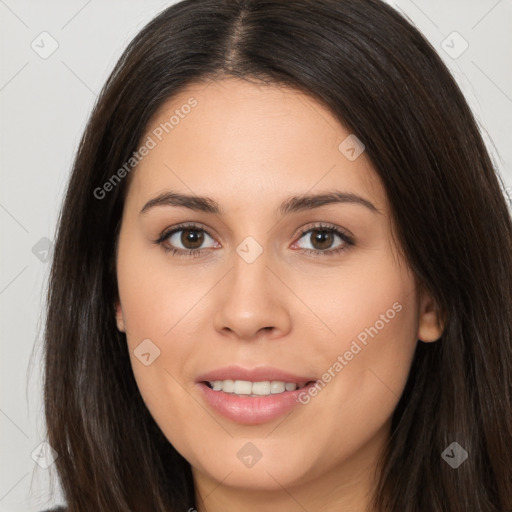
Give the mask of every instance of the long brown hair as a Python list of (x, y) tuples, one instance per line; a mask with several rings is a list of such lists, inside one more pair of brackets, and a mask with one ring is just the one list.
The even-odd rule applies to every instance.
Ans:
[[(185, 511), (195, 505), (191, 467), (166, 439), (145, 407), (132, 372), (125, 336), (117, 330), (114, 316), (117, 288), (114, 253), (128, 179), (122, 179), (101, 199), (97, 191), (127, 162), (140, 143), (152, 115), (166, 101), (192, 83), (228, 76), (290, 86), (315, 98), (366, 145), (366, 153), (384, 184), (402, 250), (413, 272), (433, 296), (445, 318), (445, 331), (438, 343), (418, 343), (408, 382), (393, 417), (391, 439), (381, 462), (379, 486), (372, 505), (380, 512), (499, 512), (512, 510), (512, 224), (501, 184), (464, 97), (442, 61), (424, 37), (394, 10), (379, 0), (184, 0), (163, 11), (136, 36), (123, 54), (101, 92), (81, 140), (60, 217), (49, 286), (45, 340), (44, 402), (49, 442), (59, 455), (55, 463), (70, 512), (109, 511)], [(469, 457), (455, 470), (441, 456), (454, 441), (467, 451)]]

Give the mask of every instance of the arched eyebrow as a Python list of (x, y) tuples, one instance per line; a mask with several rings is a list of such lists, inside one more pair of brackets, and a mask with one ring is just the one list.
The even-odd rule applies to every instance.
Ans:
[(330, 191), (326, 193), (312, 194), (305, 194), (291, 197), (282, 203), (277, 211), (283, 215), (309, 209), (318, 208), (325, 205), (334, 204), (353, 204), (363, 206), (367, 208), (374, 213), (378, 214), (382, 213), (376, 206), (367, 199), (355, 194), (341, 191)]
[[(352, 204), (362, 206), (377, 214), (383, 213), (372, 203), (369, 200), (355, 194), (339, 191), (330, 191), (325, 193), (311, 194), (304, 194), (291, 197), (287, 199), (278, 207), (277, 212), (282, 216), (301, 211), (318, 208), (326, 205), (335, 204)], [(223, 215), (223, 211), (218, 202), (211, 198), (204, 196), (189, 195), (171, 191), (165, 192), (150, 200), (145, 204), (140, 213), (143, 214), (155, 207), (162, 206), (174, 206), (187, 208), (194, 211), (198, 211), (218, 215)]]

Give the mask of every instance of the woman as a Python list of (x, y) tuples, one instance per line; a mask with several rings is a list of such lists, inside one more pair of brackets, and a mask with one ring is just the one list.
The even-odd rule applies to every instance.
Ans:
[(512, 509), (511, 443), (512, 301), (511, 220), (499, 181), (470, 110), (449, 72), (424, 38), (394, 10), (378, 0), (262, 1), (185, 0), (168, 8), (142, 30), (126, 50), (103, 89), (80, 144), (61, 216), (49, 291), (46, 348), (45, 406), (49, 442), (58, 454), (56, 464), (69, 511), (208, 511), (251, 510), (458, 511), (503, 511)]

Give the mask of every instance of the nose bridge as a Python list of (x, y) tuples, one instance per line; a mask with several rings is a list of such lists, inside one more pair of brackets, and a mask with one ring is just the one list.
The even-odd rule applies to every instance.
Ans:
[(268, 268), (269, 260), (269, 254), (261, 246), (255, 247), (254, 242), (247, 241), (240, 244), (236, 250), (237, 254), (234, 258), (231, 280), (232, 292), (237, 293), (240, 299), (251, 294), (264, 295), (269, 294), (270, 290), (268, 275), (270, 272)]
[(281, 285), (268, 267), (271, 262), (270, 254), (252, 237), (247, 237), (236, 247), (236, 252), (233, 256), (233, 266), (222, 288), (214, 318), (215, 328), (220, 331), (231, 331), (244, 338), (252, 338), (262, 329), (282, 334), (290, 328), (290, 316), (283, 293), (279, 293), (276, 287)]

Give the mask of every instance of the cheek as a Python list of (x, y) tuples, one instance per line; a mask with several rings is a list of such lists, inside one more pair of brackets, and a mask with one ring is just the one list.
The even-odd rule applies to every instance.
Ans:
[[(180, 437), (183, 431), (182, 424), (175, 421), (174, 417), (184, 418), (194, 413), (198, 406), (190, 397), (183, 374), (194, 348), (192, 341), (194, 334), (195, 318), (206, 315), (202, 311), (203, 305), (199, 299), (205, 294), (206, 283), (194, 273), (183, 268), (170, 272), (164, 258), (153, 250), (151, 254), (134, 244), (120, 244), (117, 272), (120, 301), (122, 305), (128, 349), (135, 379), (143, 400), (161, 429), (169, 435)], [(173, 425), (177, 425), (177, 433), (172, 433)]]
[(123, 248), (121, 245), (117, 266), (119, 293), (123, 311), (128, 340), (135, 342), (137, 338), (163, 338), (170, 337), (174, 328), (186, 317), (190, 311), (197, 316), (197, 304), (199, 299), (205, 292), (206, 285), (200, 274), (196, 271), (192, 271), (184, 266), (173, 266), (168, 263), (164, 253), (157, 247), (148, 248), (143, 246), (143, 242), (135, 242)]
[[(295, 322), (302, 323), (301, 329), (309, 329), (316, 343), (320, 347), (319, 354), (337, 355), (351, 349), (355, 341), (361, 348), (358, 359), (372, 346), (376, 351), (389, 352), (408, 352), (407, 347), (415, 346), (417, 326), (417, 311), (415, 279), (406, 266), (395, 262), (392, 253), (383, 250), (352, 260), (345, 265), (328, 272), (324, 271), (309, 275), (305, 278), (297, 274), (290, 287), (297, 292), (298, 296), (304, 298), (309, 311), (301, 317), (297, 316)], [(318, 360), (325, 362), (325, 356)], [(353, 352), (359, 351), (355, 345)]]
[[(348, 456), (371, 438), (390, 418), (404, 389), (417, 342), (417, 302), (414, 279), (405, 266), (398, 267), (384, 257), (376, 263), (364, 265), (333, 276), (321, 283), (315, 294), (313, 290), (308, 291), (308, 304), (317, 317), (323, 321), (322, 336), (316, 335), (316, 347), (307, 357), (314, 362), (320, 382), (314, 395), (303, 395), (302, 400), (305, 407), (311, 407), (310, 416), (322, 415), (326, 424), (322, 432), (327, 436), (320, 443)], [(333, 434), (341, 429), (346, 433), (341, 439)], [(325, 415), (326, 409), (333, 414)]]

